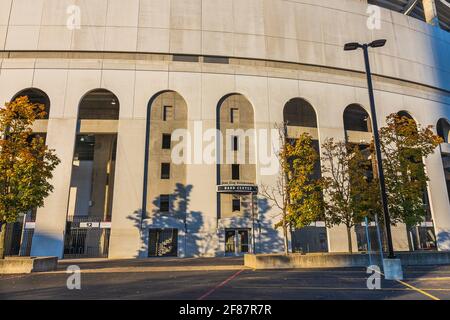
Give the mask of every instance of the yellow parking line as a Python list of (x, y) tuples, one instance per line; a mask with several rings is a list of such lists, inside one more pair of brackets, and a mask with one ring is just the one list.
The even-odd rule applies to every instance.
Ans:
[(430, 294), (425, 291), (418, 288), (400, 280), (396, 280), (396, 281), (405, 286), (409, 288), (426, 296), (432, 299), (433, 300), (440, 300), (440, 299)]
[[(425, 291), (418, 288), (403, 281), (399, 280), (394, 280), (401, 284), (409, 288), (426, 296), (432, 299), (432, 300), (436, 300), (436, 301), (440, 300), (440, 299), (432, 295)], [(378, 272), (377, 270), (371, 269), (372, 270), (384, 276), (384, 275), (382, 272)]]

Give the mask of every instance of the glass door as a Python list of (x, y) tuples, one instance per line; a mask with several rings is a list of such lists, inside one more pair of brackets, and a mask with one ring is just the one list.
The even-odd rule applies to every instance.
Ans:
[(235, 230), (226, 230), (225, 233), (225, 253), (229, 255), (230, 254), (235, 254), (236, 248), (236, 241), (235, 237), (236, 233)]

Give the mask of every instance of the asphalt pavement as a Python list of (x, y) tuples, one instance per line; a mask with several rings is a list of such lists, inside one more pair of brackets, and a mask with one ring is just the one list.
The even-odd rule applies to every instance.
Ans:
[[(450, 300), (450, 266), (410, 267), (404, 270), (405, 281), (389, 281), (382, 279), (378, 289), (369, 290), (367, 284), (368, 277), (367, 270), (363, 268), (329, 269), (263, 270), (252, 270), (243, 267), (241, 258), (182, 259), (168, 259), (124, 260), (111, 261), (101, 260), (87, 260), (61, 261), (57, 272), (22, 275), (0, 275), (0, 299), (30, 299), (35, 300), (52, 299), (141, 299), (164, 300), (333, 300), (412, 300)], [(81, 268), (81, 290), (68, 290), (67, 281), (70, 274), (66, 274), (67, 267), (76, 264)]]

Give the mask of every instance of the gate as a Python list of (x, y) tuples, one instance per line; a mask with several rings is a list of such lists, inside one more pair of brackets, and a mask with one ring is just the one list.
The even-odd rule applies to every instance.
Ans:
[(67, 259), (90, 258), (108, 258), (110, 233), (111, 223), (95, 217), (69, 217), (66, 226), (66, 230), (64, 248), (64, 258)]
[(149, 229), (149, 257), (177, 256), (178, 252), (178, 229)]

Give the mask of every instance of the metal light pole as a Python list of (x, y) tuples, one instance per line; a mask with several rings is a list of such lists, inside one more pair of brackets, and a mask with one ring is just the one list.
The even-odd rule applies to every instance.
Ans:
[(376, 112), (370, 64), (368, 51), (369, 47), (374, 48), (382, 47), (386, 44), (386, 40), (382, 39), (383, 40), (376, 40), (368, 44), (350, 43), (346, 44), (344, 48), (345, 51), (352, 51), (360, 48), (363, 49), (364, 55), (370, 104), (372, 125), (376, 155), (379, 179), (380, 183), (381, 200), (382, 202), (388, 248), (388, 258), (391, 259), (395, 258), (392, 239), (391, 226), (391, 222), (388, 209), (388, 202), (386, 190), (385, 180), (382, 161), (382, 157)]

